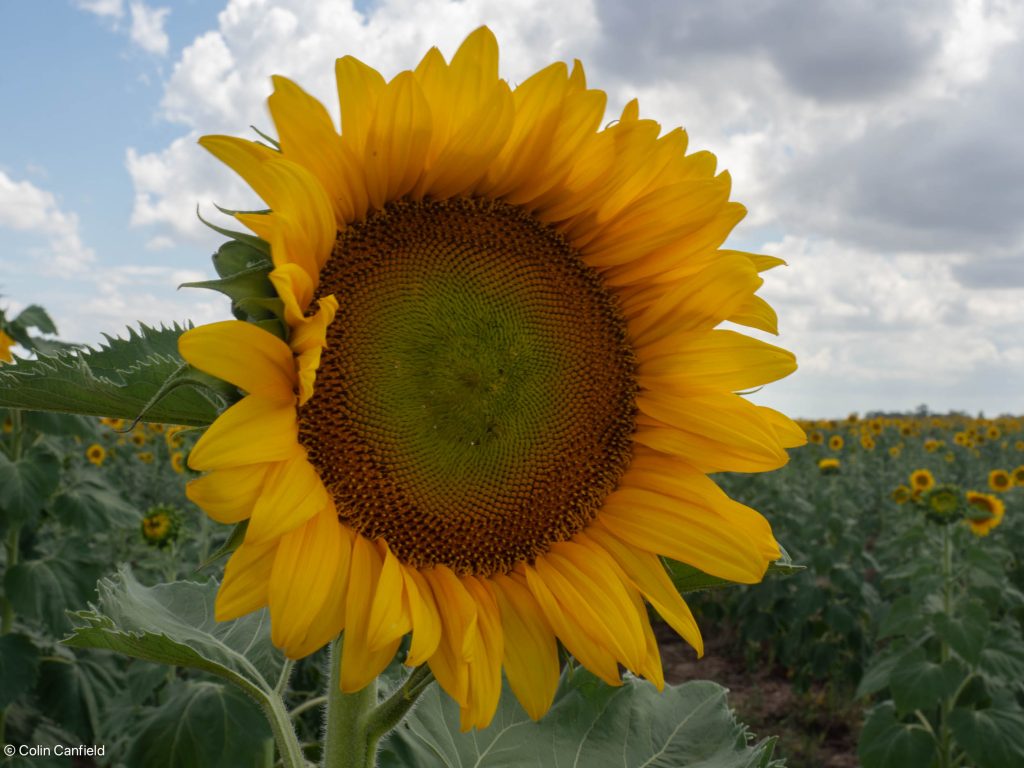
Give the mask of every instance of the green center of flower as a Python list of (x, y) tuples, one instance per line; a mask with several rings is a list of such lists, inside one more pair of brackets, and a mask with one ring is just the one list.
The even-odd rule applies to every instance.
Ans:
[(568, 538), (592, 519), (629, 464), (635, 409), (635, 361), (619, 307), (598, 276), (558, 234), (514, 206), (496, 201), (462, 199), (439, 202), (397, 202), (342, 232), (321, 275), (320, 295), (335, 294), (340, 308), (329, 330), (312, 398), (300, 410), (300, 440), (336, 502), (341, 519), (369, 538), (383, 537), (399, 558), (418, 567), (445, 564), (460, 573), (490, 574), (536, 558), (551, 542)]

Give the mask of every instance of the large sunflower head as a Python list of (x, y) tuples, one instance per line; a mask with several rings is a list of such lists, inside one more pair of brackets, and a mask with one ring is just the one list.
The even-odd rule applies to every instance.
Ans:
[(781, 260), (720, 248), (745, 209), (729, 200), (730, 180), (709, 152), (686, 153), (686, 134), (640, 117), (635, 100), (605, 129), (605, 93), (587, 87), (582, 66), (550, 65), (513, 89), (498, 77), (498, 44), (485, 27), (468, 37), (449, 63), (433, 48), (416, 67), (389, 80), (350, 56), (337, 61), (340, 133), (323, 106), (287, 79), (276, 76), (269, 104), (280, 147), (211, 135), (200, 142), (249, 182), (270, 210), (236, 216), (269, 245), (269, 289), (248, 305), (276, 311), (280, 325), (237, 320), (200, 327), (181, 336), (180, 351), (192, 365), (237, 386), (246, 395), (219, 417), (192, 449), (188, 465), (207, 474), (189, 484), (189, 497), (221, 523), (248, 522), (245, 540), (228, 562), (216, 609), (223, 620), (269, 605), (274, 642), (293, 658), (313, 652), (344, 629), (341, 687), (358, 690), (378, 674), (411, 632), (406, 665), (428, 664), (442, 687), (462, 706), (463, 728), (487, 725), (497, 707), (502, 670), (528, 713), (537, 718), (549, 708), (558, 678), (557, 640), (604, 681), (618, 685), (620, 664), (662, 685), (660, 660), (644, 600), (701, 653), (702, 641), (691, 613), (669, 581), (659, 556), (673, 558), (730, 581), (756, 583), (780, 552), (766, 520), (721, 492), (706, 474), (721, 471), (758, 472), (780, 467), (805, 433), (785, 416), (735, 394), (787, 375), (796, 367), (790, 352), (717, 326), (726, 320), (774, 333), (775, 313), (757, 294), (761, 273)]

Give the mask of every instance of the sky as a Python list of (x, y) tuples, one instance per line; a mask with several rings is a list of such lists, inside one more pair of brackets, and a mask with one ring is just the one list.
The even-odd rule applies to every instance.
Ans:
[(989, 415), (1024, 412), (1024, 67), (1024, 4), (1018, 0), (640, 0), (156, 0), (0, 0), (0, 304), (10, 316), (33, 302), (48, 308), (65, 340), (94, 343), (135, 323), (208, 322), (228, 317), (227, 303), (217, 294), (176, 286), (213, 276), (209, 258), (222, 238), (203, 227), (195, 212), (224, 225), (213, 203), (236, 209), (264, 207), (239, 180), (195, 143), (205, 133), (227, 133), (255, 138), (249, 127), (272, 131), (265, 103), (273, 73), (291, 77), (337, 113), (332, 62), (353, 54), (389, 77), (414, 65), (432, 44), (448, 57), (472, 29), (487, 23), (500, 41), (502, 75), (513, 85), (554, 60), (582, 60), (591, 86), (607, 91), (609, 121), (637, 96), (642, 116), (688, 130), (690, 150), (709, 149), (733, 176), (732, 197), (749, 209), (726, 246), (781, 257), (789, 266), (767, 272), (761, 294), (780, 315), (778, 344), (796, 352), (800, 370), (749, 397), (799, 418), (841, 416), (853, 411), (958, 410)]

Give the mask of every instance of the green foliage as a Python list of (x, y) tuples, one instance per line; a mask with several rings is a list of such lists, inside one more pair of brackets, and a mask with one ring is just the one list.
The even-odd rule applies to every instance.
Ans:
[(272, 735), (259, 709), (250, 699), (231, 687), (211, 682), (196, 681), (180, 684), (159, 708), (153, 708), (142, 722), (127, 758), (127, 764), (155, 768), (179, 768), (183, 766), (217, 766), (221, 768), (248, 768), (268, 764), (266, 758), (273, 754)]
[(27, 636), (20, 634), (7, 634), (0, 637), (0, 709), (5, 707), (29, 691), (34, 687), (39, 664), (39, 651)]
[(99, 577), (103, 569), (101, 565), (83, 558), (45, 557), (19, 563), (7, 571), (4, 580), (5, 594), (17, 613), (25, 618), (40, 622), (51, 634), (58, 635), (66, 631), (70, 626), (65, 612), (68, 607), (85, 604), (93, 592), (90, 582)]
[(72, 414), (117, 417), (132, 420), (144, 416), (148, 421), (201, 426), (211, 423), (230, 394), (214, 380), (189, 368), (177, 352), (177, 340), (184, 329), (176, 324), (170, 327), (129, 329), (128, 339), (107, 336), (107, 342), (95, 349), (80, 349), (39, 356), (36, 360), (22, 360), (0, 368), (0, 407), (55, 411)]
[(452, 768), (515, 768), (526, 765), (542, 768), (568, 765), (605, 766), (697, 766), (704, 768), (768, 768), (782, 763), (772, 760), (773, 738), (752, 745), (726, 704), (725, 689), (711, 682), (693, 682), (658, 693), (652, 685), (628, 675), (620, 688), (610, 688), (583, 668), (566, 668), (551, 711), (539, 722), (531, 721), (506, 686), (493, 724), (483, 731), (460, 733), (458, 705), (435, 687), (426, 693), (411, 716), (388, 737), (379, 760), (382, 768), (448, 766)]
[(218, 583), (177, 582), (146, 587), (139, 583), (128, 569), (122, 568), (115, 577), (100, 580), (98, 585), (99, 601), (92, 609), (75, 613), (76, 627), (64, 643), (74, 647), (112, 650), (131, 657), (153, 662), (203, 670), (243, 686), (246, 690), (255, 689), (270, 693), (283, 659), (269, 640), (269, 617), (264, 609), (231, 622), (215, 622), (213, 606)]
[(0, 488), (4, 489), (0, 500), (0, 530), (30, 521), (36, 517), (44, 503), (57, 486), (60, 474), (60, 464), (57, 455), (46, 445), (40, 444), (31, 448), (26, 455), (13, 460), (0, 451)]
[(886, 703), (873, 710), (865, 723), (859, 752), (859, 756), (863, 768), (907, 768), (911, 766), (930, 766), (937, 752), (935, 742), (931, 734), (920, 725), (903, 723), (897, 717), (892, 704)]

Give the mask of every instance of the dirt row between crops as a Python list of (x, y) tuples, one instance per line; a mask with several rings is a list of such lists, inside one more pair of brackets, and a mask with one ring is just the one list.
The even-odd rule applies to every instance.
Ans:
[(729, 689), (728, 701), (739, 721), (747, 725), (757, 740), (773, 734), (778, 737), (774, 756), (785, 758), (787, 768), (857, 768), (857, 737), (860, 726), (860, 711), (855, 705), (847, 705), (837, 712), (826, 703), (824, 691), (820, 688), (804, 692), (797, 691), (781, 671), (767, 668), (748, 673), (743, 660), (731, 658), (725, 648), (706, 637), (705, 657), (697, 661), (693, 651), (667, 628), (659, 628), (658, 634), (661, 647), (666, 683), (681, 683), (696, 679), (712, 680)]

